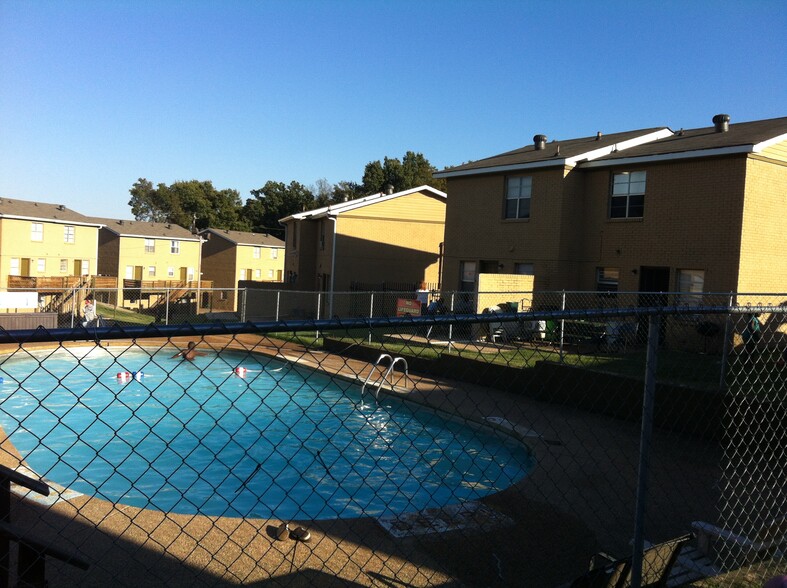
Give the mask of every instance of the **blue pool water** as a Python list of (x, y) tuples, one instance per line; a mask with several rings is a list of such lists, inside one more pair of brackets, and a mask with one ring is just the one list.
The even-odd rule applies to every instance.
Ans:
[[(488, 429), (449, 420), (432, 411), (381, 395), (379, 406), (366, 394), (367, 406), (359, 406), (360, 388), (319, 373), (303, 372), (290, 364), (238, 352), (209, 353), (191, 363), (171, 358), (173, 350), (82, 348), (6, 358), (0, 363), (0, 423), (27, 462), (40, 475), (69, 488), (119, 503), (177, 513), (270, 518), (330, 518), (389, 515), (473, 499), (504, 489), (525, 476), (533, 465), (532, 456), (524, 446)], [(118, 372), (143, 372), (138, 378), (118, 379)], [(238, 365), (249, 370), (244, 378), (233, 373)]]

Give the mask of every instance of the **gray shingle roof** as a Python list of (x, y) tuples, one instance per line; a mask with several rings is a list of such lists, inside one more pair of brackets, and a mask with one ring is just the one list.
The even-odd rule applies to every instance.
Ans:
[(132, 220), (90, 217), (92, 221), (105, 225), (107, 229), (121, 236), (133, 236), (155, 238), (165, 238), (183, 240), (198, 240), (198, 238), (187, 229), (179, 225), (172, 223), (161, 223)]
[(7, 198), (0, 198), (0, 217), (19, 217), (27, 219), (32, 219), (69, 224), (67, 223), (92, 224), (96, 225), (103, 224), (88, 217), (68, 208), (63, 205)]
[(701, 128), (677, 131), (674, 135), (648, 143), (637, 146), (599, 158), (596, 162), (600, 162), (627, 158), (671, 154), (749, 146), (753, 146), (778, 136), (787, 134), (787, 117), (729, 124), (729, 130), (725, 132), (717, 132), (713, 126)]
[(285, 247), (284, 241), (267, 233), (258, 233), (219, 229), (208, 228), (200, 232), (202, 234), (210, 232), (237, 245), (265, 246), (272, 247)]
[(555, 165), (564, 165), (566, 159), (581, 157), (585, 154), (600, 149), (613, 147), (621, 143), (663, 131), (665, 127), (653, 128), (580, 138), (547, 142), (543, 150), (536, 149), (535, 144), (531, 144), (514, 150), (457, 166), (447, 168), (437, 173), (435, 177), (458, 172), (470, 172), (474, 170), (484, 170), (494, 168), (533, 164), (540, 164), (544, 166)]

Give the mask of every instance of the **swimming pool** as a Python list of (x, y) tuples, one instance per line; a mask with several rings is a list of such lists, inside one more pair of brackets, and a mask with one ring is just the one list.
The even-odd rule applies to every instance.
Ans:
[[(381, 395), (380, 402), (359, 406), (360, 389), (348, 382), (258, 355), (227, 351), (196, 358), (193, 363), (171, 358), (174, 349), (111, 348), (66, 349), (4, 358), (0, 367), (0, 424), (30, 466), (41, 476), (77, 491), (119, 503), (177, 513), (288, 519), (301, 518), (318, 519), (389, 515), (473, 499), (502, 490), (524, 477), (533, 466), (533, 457), (525, 446), (492, 430), (447, 419), (433, 411)], [(245, 378), (235, 373), (238, 366), (246, 369)]]

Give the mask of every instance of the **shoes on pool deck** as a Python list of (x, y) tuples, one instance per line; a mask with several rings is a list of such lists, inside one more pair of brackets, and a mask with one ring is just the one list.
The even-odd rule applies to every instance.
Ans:
[(290, 532), (290, 538), (297, 541), (306, 542), (310, 541), (311, 535), (309, 531), (303, 527), (300, 526)]
[(289, 523), (284, 522), (275, 530), (275, 538), (281, 541), (285, 539), (287, 534), (290, 530), (289, 527)]

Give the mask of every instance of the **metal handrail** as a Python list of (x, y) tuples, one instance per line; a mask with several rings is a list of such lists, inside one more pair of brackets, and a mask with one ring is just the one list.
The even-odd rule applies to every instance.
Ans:
[(371, 377), (375, 370), (386, 357), (391, 362), (384, 374), (375, 381), (376, 385), (374, 392), (375, 401), (379, 401), (379, 392), (383, 384), (387, 382), (389, 386), (393, 387), (389, 378), (395, 367), (400, 362), (404, 363), (405, 382), (409, 377), (409, 369), (406, 359), (402, 357), (393, 358), (390, 354), (382, 353), (372, 366), (365, 380), (361, 390), (361, 402), (362, 404), (365, 391)]

